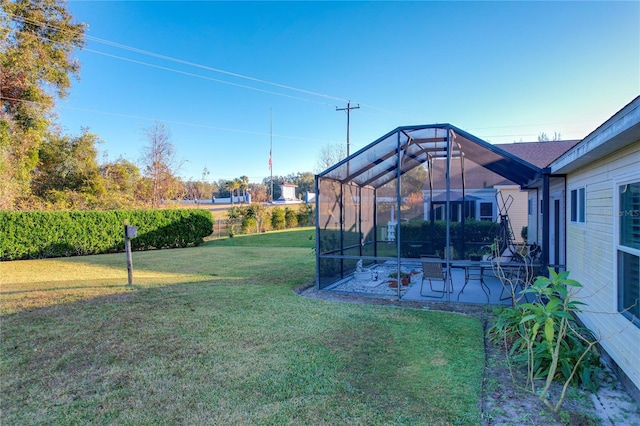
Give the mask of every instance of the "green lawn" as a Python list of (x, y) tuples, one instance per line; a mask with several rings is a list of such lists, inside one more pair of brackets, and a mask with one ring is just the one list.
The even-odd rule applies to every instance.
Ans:
[(322, 301), (301, 297), (291, 290), (313, 280), (315, 262), (311, 228), (215, 241), (193, 248), (134, 253), (134, 286), (128, 289), (124, 254), (0, 263), (1, 346), (0, 351), (0, 404), (2, 424), (361, 424), (480, 424), (481, 383), (484, 360), (482, 325), (477, 319), (450, 313)]

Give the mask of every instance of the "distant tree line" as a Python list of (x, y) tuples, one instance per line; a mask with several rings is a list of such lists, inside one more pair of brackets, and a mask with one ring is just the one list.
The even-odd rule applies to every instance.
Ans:
[(270, 207), (257, 203), (253, 203), (243, 207), (234, 207), (228, 210), (226, 222), (226, 229), (228, 236), (232, 237), (239, 233), (244, 234), (248, 234), (259, 233), (270, 230), (279, 230), (301, 226), (311, 226), (315, 224), (315, 211), (312, 205), (308, 204), (303, 204), (280, 207)]

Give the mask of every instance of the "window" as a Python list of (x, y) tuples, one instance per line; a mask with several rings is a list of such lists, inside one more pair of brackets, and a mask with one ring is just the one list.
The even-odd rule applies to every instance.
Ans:
[(451, 202), (450, 205), (450, 221), (453, 222), (458, 222), (460, 221), (459, 217), (460, 209), (460, 204)]
[(480, 220), (485, 221), (493, 221), (494, 216), (493, 213), (493, 203), (485, 202), (481, 202), (480, 205)]
[(434, 220), (444, 220), (445, 214), (444, 216), (445, 206), (443, 205), (434, 205), (433, 209), (434, 215)]
[(618, 310), (640, 327), (640, 207), (640, 182), (618, 185), (618, 200), (619, 234), (617, 251), (618, 265)]
[(585, 193), (585, 188), (579, 188), (571, 191), (570, 196), (570, 221), (574, 223), (585, 223), (586, 198)]
[(464, 215), (465, 219), (476, 219), (476, 202), (474, 201), (466, 201), (464, 202), (465, 208), (464, 206), (465, 210)]
[(533, 215), (533, 199), (528, 199), (528, 215)]

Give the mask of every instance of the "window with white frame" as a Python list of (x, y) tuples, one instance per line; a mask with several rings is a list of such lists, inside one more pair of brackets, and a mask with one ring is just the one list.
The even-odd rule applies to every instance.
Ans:
[(489, 202), (481, 202), (480, 205), (480, 214), (479, 219), (482, 221), (493, 221), (494, 217), (493, 210), (493, 203)]
[(640, 206), (640, 181), (618, 185), (618, 208), (617, 213), (619, 220), (617, 255), (618, 267), (618, 310), (640, 328)]
[(571, 190), (570, 195), (570, 221), (573, 223), (585, 223), (586, 196), (585, 187)]

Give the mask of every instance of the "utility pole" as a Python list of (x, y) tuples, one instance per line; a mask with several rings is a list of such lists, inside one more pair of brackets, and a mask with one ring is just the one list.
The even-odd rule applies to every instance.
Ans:
[(269, 158), (270, 180), (270, 202), (274, 202), (273, 195), (273, 173), (272, 152), (273, 128), (272, 123), (272, 108), (270, 108), (270, 151)]
[(350, 140), (349, 136), (350, 122), (350, 111), (354, 109), (358, 109), (360, 108), (359, 104), (356, 106), (352, 107), (350, 103), (350, 101), (348, 101), (347, 106), (346, 108), (337, 108), (336, 106), (336, 111), (346, 111), (347, 117), (347, 149), (346, 153), (348, 158), (350, 154)]

